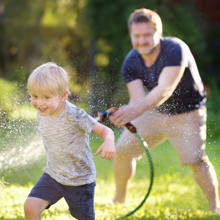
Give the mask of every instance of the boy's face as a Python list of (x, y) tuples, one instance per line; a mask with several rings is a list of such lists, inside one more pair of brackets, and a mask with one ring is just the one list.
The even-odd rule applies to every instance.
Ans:
[(59, 95), (54, 95), (50, 93), (45, 93), (45, 94), (40, 92), (35, 89), (32, 95), (31, 96), (31, 103), (41, 116), (47, 116), (54, 117), (60, 115), (63, 110), (65, 106), (65, 102), (66, 98), (65, 93), (63, 97), (62, 97)]

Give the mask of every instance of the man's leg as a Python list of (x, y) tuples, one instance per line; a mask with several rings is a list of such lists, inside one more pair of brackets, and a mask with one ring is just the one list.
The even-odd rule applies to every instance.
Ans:
[[(144, 150), (141, 144), (135, 135), (125, 130), (122, 134), (117, 143), (116, 150), (116, 155), (114, 161), (114, 168), (113, 166), (116, 188), (116, 194), (113, 202), (118, 203), (122, 203), (126, 202), (129, 186), (130, 183), (135, 174), (136, 168), (136, 159), (140, 159), (142, 154), (144, 154)], [(161, 127), (163, 127), (164, 123), (164, 114), (159, 114), (153, 111), (146, 111), (146, 112), (131, 122), (137, 128), (139, 135), (148, 143), (148, 148), (152, 149), (155, 146), (165, 141), (165, 138), (160, 131)]]
[(215, 171), (211, 163), (208, 158), (205, 154), (206, 134), (206, 108), (202, 108), (193, 111), (186, 114), (182, 114), (174, 116), (169, 119), (169, 125), (175, 125), (174, 127), (168, 126), (167, 130), (168, 134), (168, 138), (174, 146), (178, 153), (180, 160), (181, 164), (189, 165), (193, 172), (195, 180), (198, 184), (204, 193), (209, 203), (209, 209), (215, 213), (217, 208), (219, 211), (219, 205), (218, 184)]
[[(206, 197), (209, 202), (209, 210), (213, 212), (214, 213), (218, 212), (220, 209), (219, 204), (218, 185), (218, 184), (215, 171), (210, 161), (209, 163), (195, 164), (190, 164), (190, 166), (193, 172), (195, 180), (202, 190)], [(217, 211), (216, 209), (217, 207)]]
[(114, 162), (114, 166), (113, 168), (115, 180), (116, 188), (116, 193), (115, 197), (113, 201), (115, 203), (124, 203), (126, 200), (130, 183), (135, 174), (136, 168), (136, 160), (129, 155), (124, 155), (116, 154)]

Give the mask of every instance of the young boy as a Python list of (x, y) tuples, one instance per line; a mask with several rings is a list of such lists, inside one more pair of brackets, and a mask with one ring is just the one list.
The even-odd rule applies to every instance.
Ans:
[(91, 150), (89, 146), (89, 134), (92, 132), (104, 140), (103, 144), (99, 148), (95, 154), (95, 156), (102, 152), (101, 157), (107, 159), (112, 160), (115, 154), (114, 135), (113, 131), (109, 128), (99, 123), (82, 109), (78, 108), (74, 105), (67, 101), (69, 82), (68, 73), (62, 68), (53, 62), (49, 62), (42, 65), (35, 69), (28, 78), (28, 90), (31, 97), (31, 103), (37, 111), (37, 120), (39, 124), (38, 128), (42, 136), (47, 158), (47, 164), (43, 171), (44, 173), (31, 191), (24, 205), (25, 217), (26, 220), (41, 220), (41, 213), (59, 200), (64, 197), (68, 205), (71, 215), (77, 219), (86, 220), (91, 220), (95, 219), (94, 206), (94, 192), (96, 172)]

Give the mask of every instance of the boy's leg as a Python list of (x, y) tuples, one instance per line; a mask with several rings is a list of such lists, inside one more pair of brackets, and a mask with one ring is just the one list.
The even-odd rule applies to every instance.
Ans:
[(28, 197), (26, 201), (25, 202), (24, 206), (25, 218), (27, 220), (40, 220), (41, 218), (41, 214), (44, 210), (49, 204), (49, 201), (48, 201), (41, 199), (33, 197)]
[(58, 183), (48, 175), (49, 174), (44, 173), (35, 185), (31, 191), (24, 205), (25, 216), (26, 220), (39, 220), (42, 212), (45, 210), (43, 209), (48, 209), (51, 205), (55, 204), (57, 201), (63, 197), (61, 192), (62, 192), (61, 184)]
[(94, 203), (94, 191), (96, 183), (94, 181), (93, 183), (79, 186), (62, 186), (63, 192), (63, 196), (65, 199), (69, 207), (69, 210), (72, 216), (79, 220), (95, 220)]

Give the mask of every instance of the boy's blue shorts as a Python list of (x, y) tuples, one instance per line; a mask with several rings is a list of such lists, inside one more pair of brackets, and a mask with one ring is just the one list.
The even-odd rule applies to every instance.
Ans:
[(94, 207), (94, 189), (97, 183), (93, 182), (93, 183), (80, 186), (69, 186), (63, 185), (52, 179), (48, 174), (44, 173), (43, 174), (31, 191), (28, 197), (34, 197), (49, 201), (50, 204), (48, 205), (47, 209), (52, 205), (54, 204), (63, 197), (64, 197), (69, 207), (69, 210), (72, 216), (78, 219), (83, 220), (94, 220), (95, 218)]

